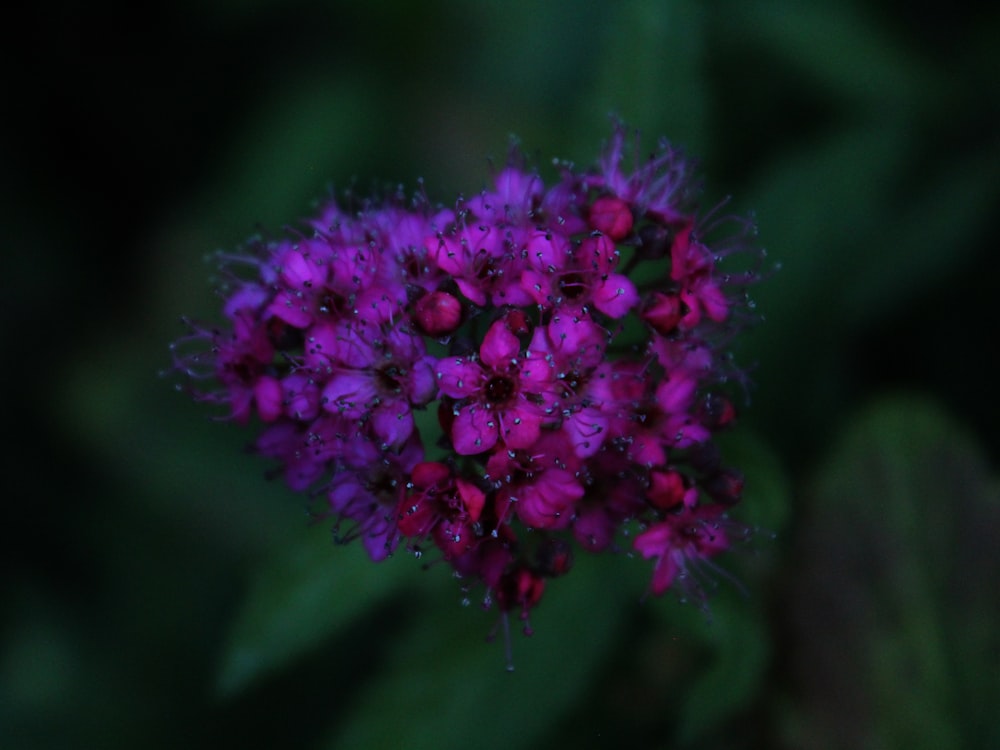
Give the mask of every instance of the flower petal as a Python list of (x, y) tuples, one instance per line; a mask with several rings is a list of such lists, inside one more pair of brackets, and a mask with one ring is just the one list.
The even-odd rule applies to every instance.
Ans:
[(473, 455), (490, 450), (496, 445), (499, 435), (499, 430), (496, 415), (491, 411), (477, 404), (474, 404), (461, 409), (452, 423), (452, 442), (456, 452), (462, 455)]
[(626, 277), (620, 274), (611, 274), (598, 285), (594, 292), (594, 304), (602, 312), (616, 319), (624, 316), (639, 302), (639, 295), (633, 283)]
[(479, 520), (485, 503), (485, 495), (481, 489), (472, 483), (457, 477), (455, 482), (459, 498), (461, 499), (471, 522), (475, 523)]
[(300, 292), (292, 290), (282, 290), (275, 297), (267, 309), (268, 313), (296, 328), (306, 328), (312, 321), (312, 313), (304, 295)]
[(372, 378), (367, 373), (352, 371), (334, 375), (328, 382), (323, 392), (323, 408), (333, 413), (340, 413), (352, 418), (361, 418), (368, 410), (368, 405), (376, 396), (376, 389)]
[(658, 386), (656, 392), (656, 400), (660, 408), (668, 414), (676, 414), (684, 411), (690, 407), (694, 400), (697, 382), (693, 376), (682, 372), (671, 375)]
[(563, 420), (563, 430), (573, 446), (575, 454), (582, 458), (590, 457), (597, 453), (603, 444), (607, 431), (609, 420), (600, 410), (592, 407), (586, 407), (573, 413)]
[(435, 374), (436, 359), (429, 356), (424, 356), (414, 362), (409, 372), (407, 392), (412, 403), (418, 406), (422, 406), (434, 399), (438, 389)]
[(516, 408), (507, 411), (502, 415), (501, 424), (505, 444), (509, 447), (515, 449), (526, 449), (531, 447), (538, 439), (540, 435), (542, 418), (525, 408)]
[(603, 359), (606, 337), (604, 330), (599, 326), (585, 313), (568, 309), (555, 311), (547, 327), (547, 331), (553, 352), (561, 356), (566, 363), (582, 369), (596, 365)]
[(680, 569), (678, 559), (674, 552), (675, 534), (671, 525), (667, 523), (657, 523), (636, 537), (632, 546), (646, 559), (656, 558), (657, 562), (654, 571), (651, 586), (653, 593), (658, 595), (663, 593), (669, 588)]
[(387, 446), (395, 447), (401, 444), (412, 434), (414, 427), (414, 420), (408, 404), (403, 400), (399, 400), (384, 402), (373, 412), (372, 423), (375, 434), (385, 442)]
[(265, 422), (274, 422), (283, 412), (283, 399), (284, 395), (280, 381), (273, 377), (264, 375), (260, 377), (254, 385), (253, 392), (260, 418)]
[(520, 343), (518, 339), (508, 328), (505, 320), (501, 319), (494, 322), (488, 330), (480, 347), (480, 357), (483, 362), (494, 369), (505, 369), (517, 359), (520, 349)]
[(484, 373), (480, 365), (465, 358), (458, 357), (442, 358), (438, 361), (435, 370), (437, 384), (442, 394), (454, 398), (463, 398), (478, 392), (484, 380)]

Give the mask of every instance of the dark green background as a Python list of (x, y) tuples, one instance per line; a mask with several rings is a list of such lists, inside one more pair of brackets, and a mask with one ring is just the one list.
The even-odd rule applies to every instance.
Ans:
[[(8, 30), (2, 171), (6, 466), (0, 654), (0, 747), (546, 748), (935, 748), (1000, 746), (994, 707), (1000, 703), (998, 440), (996, 218), (1000, 200), (1000, 12), (961, 2), (922, 12), (905, 2), (506, 2), (342, 3), (215, 0), (154, 6), (48, 3)], [(750, 591), (746, 599), (722, 579), (710, 620), (671, 599), (640, 601), (650, 569), (644, 560), (580, 557), (570, 577), (554, 582), (533, 619), (536, 635), (514, 638), (516, 672), (504, 673), (501, 645), (483, 643), (497, 616), (466, 607), (443, 566), (425, 572), (407, 555), (373, 566), (358, 547), (334, 548), (324, 527), (308, 527), (301, 499), (263, 478), (266, 466), (242, 450), (250, 435), (190, 404), (161, 376), (182, 315), (213, 316), (208, 253), (298, 221), (326, 191), (356, 183), (360, 192), (424, 178), (429, 196), (444, 203), (484, 187), (490, 158), (502, 162), (512, 133), (543, 167), (553, 157), (593, 162), (614, 111), (653, 140), (663, 134), (701, 159), (708, 206), (731, 194), (736, 212), (757, 211), (761, 242), (783, 269), (755, 291), (766, 322), (746, 336), (739, 358), (753, 366), (754, 400), (724, 448), (748, 476), (747, 498), (735, 515), (764, 529), (754, 543), (720, 560)]]

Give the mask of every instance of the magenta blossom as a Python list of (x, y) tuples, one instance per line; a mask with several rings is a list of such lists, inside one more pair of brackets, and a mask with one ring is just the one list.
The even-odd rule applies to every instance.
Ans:
[(503, 445), (514, 449), (531, 447), (540, 437), (543, 422), (547, 419), (546, 404), (551, 400), (547, 393), (552, 375), (546, 363), (521, 356), (520, 340), (510, 329), (506, 320), (501, 319), (494, 322), (487, 331), (479, 350), (479, 357), (445, 357), (437, 363), (437, 381), (442, 396), (455, 399), (454, 418), (451, 424), (451, 436), (455, 451), (460, 455), (471, 455), (493, 450), (500, 440)]
[(655, 594), (662, 594), (679, 580), (684, 594), (701, 599), (705, 596), (702, 581), (698, 579), (713, 569), (709, 559), (729, 548), (731, 541), (730, 531), (735, 528), (737, 534), (746, 534), (745, 530), (737, 525), (727, 523), (723, 516), (724, 508), (718, 505), (702, 505), (693, 507), (685, 507), (678, 513), (665, 516), (665, 520), (655, 524), (635, 538), (633, 546), (644, 558), (655, 559), (655, 564), (650, 590)]
[[(321, 517), (332, 519), (338, 541), (359, 539), (375, 561), (400, 550), (433, 555), (463, 580), (463, 589), (479, 584), (484, 603), (525, 618), (543, 599), (549, 580), (571, 572), (574, 553), (634, 551), (652, 563), (652, 594), (673, 589), (702, 602), (706, 577), (718, 571), (714, 560), (747, 532), (728, 516), (743, 494), (744, 476), (721, 459), (714, 436), (737, 425), (746, 379), (728, 350), (737, 335), (757, 318), (747, 294), (761, 260), (749, 221), (700, 210), (690, 161), (663, 141), (649, 158), (623, 126), (617, 125), (594, 170), (561, 163), (550, 185), (515, 152), (483, 192), (448, 206), (432, 205), (425, 197), (325, 203), (300, 232), (284, 239), (251, 244), (243, 254), (222, 257), (223, 325), (197, 326), (174, 346), (174, 362), (197, 398), (214, 403), (235, 421), (260, 425), (254, 445), (296, 491), (307, 493)], [(733, 255), (743, 256), (736, 270), (727, 267)]]
[(407, 334), (395, 327), (382, 331), (382, 327), (343, 322), (323, 332), (329, 342), (325, 348), (337, 365), (329, 374), (322, 395), (323, 409), (357, 420), (370, 420), (374, 434), (389, 446), (397, 446), (410, 437), (414, 429), (412, 409), (425, 406), (435, 395), (433, 358), (427, 356), (422, 339)]

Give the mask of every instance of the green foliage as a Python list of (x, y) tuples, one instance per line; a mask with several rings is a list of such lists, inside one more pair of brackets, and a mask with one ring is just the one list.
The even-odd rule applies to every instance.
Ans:
[[(476, 612), (475, 598), (469, 608), (458, 607), (459, 595), (453, 581), (444, 580), (450, 590), (440, 590), (415, 612), (404, 634), (390, 646), (388, 656), (393, 668), (373, 677), (365, 687), (356, 710), (340, 724), (331, 741), (330, 748), (393, 747), (462, 748), (471, 742), (482, 748), (524, 747), (573, 707), (574, 702), (590, 687), (607, 650), (623, 633), (622, 622), (636, 602), (619, 582), (623, 572), (622, 562), (588, 557), (580, 559), (569, 577), (551, 582), (543, 605), (531, 615), (535, 634), (525, 639), (516, 612), (509, 615), (514, 672), (505, 669), (503, 625), (495, 608), (485, 615)], [(499, 630), (493, 643), (486, 643), (485, 635), (492, 629)], [(490, 717), (503, 717), (502, 725), (491, 725)], [(393, 707), (391, 720), (386, 719), (386, 707)]]
[[(615, 113), (647, 136), (647, 148), (652, 148), (656, 137), (669, 133), (671, 141), (693, 156), (703, 157), (710, 144), (707, 139), (709, 91), (703, 84), (706, 53), (706, 7), (694, 0), (674, 0), (667, 2), (652, 0), (630, 0), (619, 4), (604, 39), (607, 49), (598, 68), (593, 94), (585, 103), (587, 115), (599, 122), (610, 113)], [(592, 141), (579, 146), (592, 149)], [(630, 40), (628, 44), (621, 44), (622, 37)]]
[[(880, 400), (853, 419), (821, 469), (803, 516), (802, 545), (810, 549), (790, 604), (796, 629), (792, 645), (807, 721), (797, 742), (816, 747), (839, 747), (848, 736), (851, 746), (928, 748), (992, 746), (999, 739), (990, 710), (1000, 698), (995, 662), (986, 655), (998, 653), (1000, 641), (994, 628), (984, 626), (1000, 614), (993, 586), (1000, 569), (995, 553), (1000, 503), (997, 482), (965, 428), (939, 407), (921, 397), (899, 396)], [(842, 725), (845, 713), (856, 718), (849, 728)], [(815, 619), (819, 610), (828, 613), (825, 619)]]
[(695, 642), (704, 641), (710, 655), (690, 677), (691, 682), (681, 698), (676, 736), (679, 745), (688, 746), (713, 734), (732, 717), (746, 712), (758, 698), (763, 687), (768, 666), (772, 657), (772, 645), (768, 639), (763, 613), (745, 600), (735, 600), (730, 595), (712, 603), (712, 618), (710, 623), (701, 623), (701, 632), (693, 635)]
[(845, 100), (862, 109), (874, 109), (888, 113), (900, 107), (911, 108), (924, 101), (923, 97), (939, 95), (944, 79), (929, 61), (905, 46), (892, 31), (875, 21), (871, 9), (856, 3), (804, 3), (785, 0), (751, 5), (737, 2), (729, 4), (723, 22), (733, 34), (740, 34), (810, 77), (826, 96)]
[(373, 564), (359, 543), (343, 549), (335, 548), (329, 528), (322, 523), (292, 538), (261, 565), (234, 620), (227, 642), (218, 678), (218, 691), (227, 697), (290, 663), (333, 638), (355, 618), (375, 608), (404, 583), (407, 560), (388, 559), (379, 564)]

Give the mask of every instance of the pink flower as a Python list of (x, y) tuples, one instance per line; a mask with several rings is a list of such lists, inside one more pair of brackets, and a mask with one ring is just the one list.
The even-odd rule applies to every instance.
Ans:
[[(350, 450), (355, 454), (345, 467), (333, 476), (327, 488), (328, 508), (326, 514), (336, 518), (335, 530), (338, 542), (345, 543), (359, 537), (373, 560), (382, 560), (394, 551), (400, 540), (397, 524), (396, 509), (408, 478), (419, 464), (424, 450), (419, 440), (410, 439), (397, 453), (385, 453), (372, 442), (358, 441)], [(350, 525), (348, 529), (342, 530), (344, 524)]]
[(501, 521), (510, 521), (514, 516), (529, 528), (554, 530), (568, 527), (574, 518), (576, 504), (586, 493), (577, 476), (581, 463), (563, 433), (548, 431), (529, 450), (511, 450), (494, 452), (486, 464), (485, 478), (495, 486), (496, 514)]
[[(628, 205), (636, 216), (648, 216), (663, 224), (668, 224), (686, 219), (690, 214), (690, 195), (692, 191), (690, 165), (678, 149), (673, 148), (665, 140), (661, 140), (654, 155), (643, 163), (636, 162), (641, 152), (636, 142), (630, 149), (626, 144), (626, 131), (623, 125), (618, 125), (601, 161), (599, 173), (589, 181), (593, 186), (602, 188)], [(634, 159), (631, 165), (624, 165), (627, 155)]]
[(458, 225), (425, 242), (429, 258), (440, 271), (452, 278), (463, 295), (477, 306), (482, 307), (489, 303), (496, 306), (530, 304), (531, 298), (518, 284), (521, 264), (520, 250), (511, 233), (503, 227), (487, 223), (476, 223), (471, 221), (467, 224)]
[(567, 314), (585, 315), (590, 306), (613, 319), (623, 318), (637, 303), (640, 297), (634, 285), (626, 276), (612, 272), (617, 260), (617, 252), (609, 239), (603, 236), (586, 239), (571, 249), (565, 248), (560, 252), (554, 249), (552, 235), (529, 244), (529, 258), (533, 267), (544, 265), (544, 271), (530, 268), (522, 273), (520, 287), (540, 306)]
[(383, 331), (381, 327), (343, 323), (323, 332), (328, 343), (323, 350), (329, 355), (330, 370), (322, 395), (323, 409), (349, 418), (370, 420), (375, 435), (389, 446), (397, 446), (408, 438), (415, 428), (411, 408), (425, 406), (435, 395), (433, 359), (427, 355), (422, 340), (393, 329)]
[(421, 463), (414, 467), (411, 477), (409, 492), (401, 499), (397, 511), (398, 529), (404, 536), (416, 539), (432, 536), (435, 542), (447, 559), (465, 554), (476, 546), (481, 535), (477, 528), (485, 503), (485, 496), (482, 490), (467, 480), (454, 476), (449, 468), (440, 462)]
[(688, 592), (704, 595), (700, 582), (694, 578), (698, 571), (699, 563), (713, 557), (729, 547), (730, 540), (726, 532), (721, 507), (708, 505), (683, 510), (677, 515), (667, 516), (665, 520), (655, 524), (635, 538), (633, 546), (644, 558), (655, 560), (651, 589), (654, 594), (663, 594), (679, 576), (683, 578)]
[(456, 400), (451, 431), (452, 444), (459, 455), (472, 455), (492, 450), (499, 441), (511, 449), (528, 448), (539, 438), (546, 415), (545, 409), (551, 377), (549, 369), (545, 364), (522, 357), (519, 339), (509, 329), (505, 320), (500, 318), (490, 326), (479, 349), (479, 357), (458, 357), (444, 358), (437, 363), (436, 375), (439, 388), (443, 395)]
[(719, 323), (726, 319), (728, 312), (728, 303), (713, 273), (714, 265), (710, 252), (705, 246), (692, 237), (692, 228), (688, 225), (675, 237), (671, 252), (671, 278), (681, 284), (680, 298), (687, 308), (687, 313), (680, 318), (679, 324), (686, 328), (692, 328), (700, 322), (702, 314), (707, 315), (712, 321)]
[[(173, 362), (197, 399), (218, 405), (235, 421), (257, 425), (255, 447), (294, 490), (324, 503), (318, 514), (332, 519), (337, 541), (360, 540), (375, 561), (399, 549), (433, 554), (469, 586), (480, 584), (484, 603), (526, 618), (541, 601), (549, 580), (571, 572), (574, 548), (591, 553), (623, 549), (630, 525), (642, 529), (630, 546), (653, 564), (652, 593), (661, 594), (673, 585), (703, 600), (702, 578), (715, 569), (713, 559), (746, 531), (725, 516), (743, 498), (743, 474), (724, 463), (713, 437), (735, 426), (743, 375), (727, 349), (740, 329), (756, 319), (745, 289), (758, 278), (750, 221), (699, 213), (691, 163), (663, 140), (649, 157), (623, 125), (617, 123), (602, 156), (592, 171), (559, 161), (556, 181), (550, 185), (515, 152), (481, 193), (443, 207), (397, 193), (380, 200), (329, 201), (286, 239), (252, 242), (241, 254), (220, 256), (224, 296), (219, 327), (190, 323), (191, 333), (173, 345)], [(724, 271), (729, 255), (751, 253), (739, 272)], [(423, 409), (438, 419), (417, 419)]]

